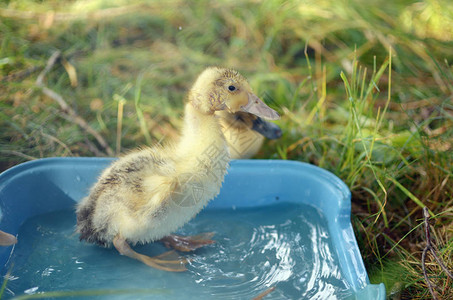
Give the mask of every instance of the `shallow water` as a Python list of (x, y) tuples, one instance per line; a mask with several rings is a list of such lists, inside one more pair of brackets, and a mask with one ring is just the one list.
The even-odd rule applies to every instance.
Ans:
[[(228, 210), (205, 210), (178, 232), (184, 235), (194, 235), (201, 232), (215, 232), (215, 243), (186, 256), (193, 259), (185, 273), (171, 273), (153, 269), (129, 258), (118, 255), (115, 249), (106, 249), (80, 242), (73, 232), (76, 220), (74, 210), (59, 211), (31, 218), (20, 228), (19, 239), (7, 268), (12, 270), (5, 294), (9, 296), (56, 291), (78, 291), (82, 293), (89, 290), (92, 297), (96, 292), (105, 295), (97, 297), (112, 299), (250, 299), (271, 288), (276, 288), (263, 299), (345, 299), (352, 294), (339, 268), (337, 258), (330, 242), (326, 222), (317, 211), (309, 206), (288, 204), (280, 204), (261, 208)], [(159, 243), (134, 247), (136, 251), (154, 256), (167, 250)]]

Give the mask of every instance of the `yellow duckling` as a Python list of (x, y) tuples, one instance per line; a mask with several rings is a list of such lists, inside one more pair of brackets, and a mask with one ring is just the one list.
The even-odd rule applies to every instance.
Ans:
[(147, 243), (165, 238), (164, 244), (186, 245), (189, 250), (210, 243), (209, 235), (200, 235), (192, 239), (166, 238), (192, 218), (212, 199), (219, 193), (230, 159), (228, 147), (221, 130), (216, 111), (226, 110), (231, 113), (246, 112), (265, 118), (274, 120), (279, 118), (278, 114), (262, 102), (252, 91), (246, 79), (234, 70), (211, 67), (201, 73), (189, 92), (185, 108), (184, 123), (180, 140), (172, 146), (148, 148), (135, 151), (117, 160), (102, 173), (98, 181), (92, 188), (89, 196), (81, 200), (77, 207), (77, 231), (80, 235), (80, 239), (106, 246), (113, 245), (121, 254), (138, 260), (152, 267), (169, 271), (185, 271), (184, 259), (176, 259), (171, 251), (156, 257), (151, 257), (135, 252), (128, 244)]
[(230, 151), (230, 155), (232, 159), (240, 159), (251, 158), (258, 152), (262, 145), (265, 137), (269, 139), (277, 139), (281, 137), (282, 132), (279, 126), (273, 123), (268, 122), (257, 116), (246, 112), (238, 112), (233, 114), (226, 111), (219, 111), (215, 113), (220, 117), (221, 127)]

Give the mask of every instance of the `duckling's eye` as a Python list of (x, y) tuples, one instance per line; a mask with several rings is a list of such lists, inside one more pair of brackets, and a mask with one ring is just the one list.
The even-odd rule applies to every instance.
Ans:
[(236, 87), (232, 85), (231, 85), (229, 86), (228, 87), (229, 91), (235, 91), (236, 89)]

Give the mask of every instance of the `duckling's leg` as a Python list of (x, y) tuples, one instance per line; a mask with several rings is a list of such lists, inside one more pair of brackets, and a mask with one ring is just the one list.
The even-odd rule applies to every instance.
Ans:
[(193, 251), (203, 246), (215, 243), (211, 238), (214, 236), (214, 232), (209, 232), (205, 233), (202, 233), (194, 236), (190, 236), (170, 235), (163, 238), (159, 241), (163, 242), (166, 247), (175, 249), (180, 251), (185, 252)]
[(118, 251), (121, 255), (125, 255), (140, 261), (149, 266), (158, 269), (166, 271), (175, 272), (181, 272), (187, 270), (185, 265), (188, 261), (179, 257), (174, 251), (169, 251), (162, 254), (158, 256), (152, 257), (147, 256), (136, 252), (131, 248), (124, 238), (118, 235), (114, 238), (113, 243), (114, 246)]

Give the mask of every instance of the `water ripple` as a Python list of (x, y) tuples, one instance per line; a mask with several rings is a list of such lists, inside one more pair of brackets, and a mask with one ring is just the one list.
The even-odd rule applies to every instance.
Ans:
[[(278, 287), (265, 299), (324, 299), (328, 298), (335, 299), (335, 294), (346, 294), (347, 287), (337, 264), (337, 260), (329, 242), (329, 238), (325, 222), (321, 220), (318, 212), (312, 209), (309, 215), (298, 210), (281, 208), (281, 212), (274, 207), (270, 213), (275, 216), (268, 219), (255, 218), (256, 211), (249, 211), (241, 220), (228, 218), (217, 219), (216, 226), (209, 228), (217, 232), (216, 238), (217, 242), (213, 250), (202, 255), (194, 255), (190, 271), (197, 277), (196, 282), (209, 290), (210, 295), (220, 298), (230, 298), (245, 299), (253, 297), (272, 287)], [(236, 210), (235, 214), (241, 213)]]

